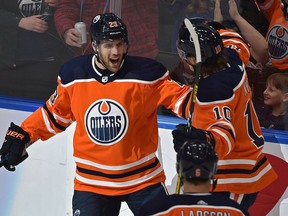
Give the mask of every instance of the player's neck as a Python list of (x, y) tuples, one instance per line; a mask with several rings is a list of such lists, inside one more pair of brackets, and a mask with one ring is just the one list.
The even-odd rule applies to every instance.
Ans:
[(196, 185), (189, 183), (184, 183), (183, 188), (183, 192), (186, 193), (209, 193), (210, 186), (209, 182), (208, 184), (205, 183)]

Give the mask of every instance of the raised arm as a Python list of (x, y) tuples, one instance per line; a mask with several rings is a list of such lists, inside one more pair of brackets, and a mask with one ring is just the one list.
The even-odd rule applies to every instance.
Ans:
[(259, 32), (250, 24), (239, 14), (235, 0), (229, 0), (229, 13), (231, 17), (237, 25), (240, 30), (240, 32), (242, 35), (250, 45), (251, 47), (251, 54), (256, 61), (259, 62), (263, 63), (263, 64), (268, 62), (269, 58), (268, 48), (268, 44), (266, 40), (263, 35)]
[(220, 1), (222, 0), (217, 0), (215, 1), (214, 16), (214, 21), (221, 23), (223, 22), (223, 16), (221, 10), (221, 5)]

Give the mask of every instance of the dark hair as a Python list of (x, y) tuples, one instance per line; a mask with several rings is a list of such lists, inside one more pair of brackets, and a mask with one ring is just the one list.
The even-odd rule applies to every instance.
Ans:
[(224, 48), (218, 55), (215, 55), (211, 57), (204, 62), (202, 63), (201, 72), (202, 76), (207, 76), (218, 71), (223, 70), (226, 66), (229, 58), (227, 53), (226, 52)]

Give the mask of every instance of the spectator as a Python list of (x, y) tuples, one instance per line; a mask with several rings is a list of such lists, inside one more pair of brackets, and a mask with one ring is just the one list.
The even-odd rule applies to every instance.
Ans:
[[(126, 22), (129, 33), (129, 41), (130, 45), (129, 52), (133, 55), (155, 58), (158, 53), (157, 43), (159, 26), (157, 0), (149, 0), (145, 1), (139, 0), (109, 0), (61, 0), (58, 5), (55, 14), (55, 23), (59, 35), (65, 42), (65, 43), (74, 48), (75, 55), (87, 54), (88, 53), (93, 53), (90, 42), (89, 40), (87, 44), (82, 45), (78, 43), (81, 39), (80, 34), (74, 27), (75, 22), (83, 21), (88, 28), (91, 24), (91, 21), (95, 13), (109, 12), (114, 12)], [(108, 8), (107, 3), (111, 3)]]
[(269, 24), (265, 17), (253, 0), (241, 0), (239, 6), (240, 9), (241, 7), (241, 11), (240, 13), (243, 18), (249, 23), (259, 32), (265, 37)]
[[(73, 122), (77, 122), (74, 137), (74, 156), (76, 163), (76, 173), (74, 182), (73, 213), (88, 216), (113, 216), (119, 214), (121, 202), (125, 200), (135, 216), (139, 215), (139, 208), (147, 198), (158, 193), (166, 194), (166, 190), (164, 185), (165, 177), (163, 169), (156, 155), (158, 143), (157, 107), (161, 104), (172, 110), (179, 116), (187, 117), (188, 113), (191, 88), (172, 81), (167, 70), (163, 65), (152, 59), (127, 55), (129, 41), (125, 24), (115, 14), (108, 13), (95, 16), (91, 25), (92, 45), (95, 53), (76, 57), (62, 66), (59, 74), (57, 90), (43, 106), (38, 109), (22, 122), (21, 127), (11, 123), (3, 145), (0, 152), (2, 162), (8, 171), (14, 171), (16, 166), (28, 157), (25, 148), (39, 139), (46, 140), (63, 131)], [(22, 134), (16, 137), (12, 137), (16, 133)]]
[(288, 72), (285, 73), (273, 73), (267, 78), (265, 91), (263, 92), (264, 98), (264, 106), (261, 107), (261, 110), (258, 110), (257, 112), (261, 127), (268, 128), (279, 130), (287, 130), (288, 122), (284, 122), (287, 118), (288, 112)]
[(202, 142), (198, 140), (189, 140), (182, 146), (177, 154), (177, 172), (181, 177), (181, 184), (183, 188), (183, 194), (179, 195), (175, 194), (167, 196), (157, 196), (152, 198), (143, 205), (140, 212), (142, 216), (153, 215), (164, 215), (168, 216), (181, 215), (216, 215), (245, 216), (250, 215), (245, 210), (241, 209), (240, 205), (234, 201), (222, 195), (213, 193), (209, 193), (210, 189), (210, 181), (213, 181), (216, 186), (217, 180), (213, 178), (217, 169), (218, 156), (214, 151), (213, 146), (209, 143)]
[[(201, 50), (202, 62), (200, 73), (201, 77), (198, 87), (198, 91), (194, 106), (193, 118), (191, 123), (194, 127), (189, 131), (186, 124), (179, 124), (173, 132), (174, 149), (177, 153), (184, 142), (190, 139), (197, 139), (210, 142), (214, 146), (219, 158), (218, 170), (215, 176), (218, 180), (215, 192), (220, 193), (237, 201), (246, 211), (254, 202), (258, 193), (272, 183), (278, 177), (263, 152), (264, 140), (257, 116), (255, 112), (252, 100), (252, 92), (248, 82), (247, 75), (240, 57), (234, 49), (224, 48), (222, 40), (218, 32), (209, 25), (205, 24), (193, 25), (198, 36)], [(177, 45), (179, 50), (179, 55), (183, 61), (187, 62), (192, 70), (195, 70), (196, 64), (196, 58), (194, 40), (190, 40), (190, 34), (184, 23), (179, 31), (179, 37)]]
[(268, 43), (272, 66), (280, 70), (284, 70), (288, 68), (288, 25), (287, 4), (287, 0), (283, 1), (284, 6), (282, 6), (280, 0), (255, 0), (261, 11), (265, 16), (269, 23), (268, 31), (267, 32), (266, 39)]
[(274, 0), (270, 1), (262, 0), (253, 2), (262, 12), (261, 16), (265, 15), (268, 25), (263, 25), (267, 28), (265, 32), (269, 50), (269, 62), (265, 64), (261, 63), (254, 64), (250, 61), (247, 69), (250, 83), (253, 89), (254, 94), (253, 99), (254, 103), (257, 108), (259, 117), (261, 121), (264, 120), (262, 116), (266, 116), (269, 111), (266, 106), (263, 106), (263, 91), (265, 90), (266, 80), (268, 76), (274, 73), (280, 73), (284, 72), (288, 67), (288, 27), (287, 8), (285, 11), (285, 6), (288, 2), (283, 0), (283, 8), (282, 8), (280, 0)]
[(43, 99), (48, 97), (56, 85), (55, 81), (60, 65), (70, 57), (68, 50), (58, 38), (54, 25), (53, 18), (53, 14), (54, 8), (57, 4), (58, 0), (34, 1), (0, 0), (0, 25), (1, 29), (0, 34), (0, 94), (3, 95), (23, 97), (28, 97), (38, 99)]

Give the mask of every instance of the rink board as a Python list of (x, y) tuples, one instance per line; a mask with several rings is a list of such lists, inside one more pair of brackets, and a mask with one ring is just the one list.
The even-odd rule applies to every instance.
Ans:
[[(11, 216), (48, 216), (52, 215), (59, 216), (72, 216), (71, 205), (71, 201), (73, 193), (73, 186), (74, 170), (75, 166), (72, 155), (72, 141), (75, 124), (72, 124), (66, 131), (53, 137), (47, 141), (39, 141), (31, 146), (28, 150), (29, 157), (25, 162), (18, 166), (16, 172), (8, 172), (3, 167), (0, 171), (0, 215)], [(257, 213), (263, 212), (257, 215), (281, 216), (288, 215), (288, 192), (287, 188), (288, 176), (288, 132), (263, 129), (265, 140), (265, 146), (264, 151), (275, 168), (279, 173), (279, 178), (277, 182), (261, 194), (256, 206)], [(158, 116), (159, 130), (159, 141), (158, 156), (164, 168), (167, 178), (165, 182), (170, 193), (174, 193), (176, 181), (175, 160), (175, 153), (173, 149), (171, 130), (181, 122), (186, 123), (186, 121), (177, 118), (164, 116)], [(28, 100), (5, 97), (0, 97), (0, 120), (1, 118), (0, 133), (1, 134), (0, 143), (3, 142), (5, 132), (11, 121), (19, 125), (28, 115), (42, 105), (43, 101)], [(127, 216), (132, 214), (124, 202), (121, 209), (121, 216)], [(268, 196), (270, 200), (266, 200)]]

